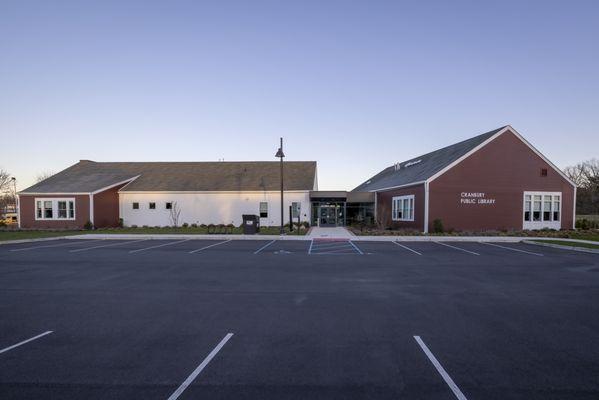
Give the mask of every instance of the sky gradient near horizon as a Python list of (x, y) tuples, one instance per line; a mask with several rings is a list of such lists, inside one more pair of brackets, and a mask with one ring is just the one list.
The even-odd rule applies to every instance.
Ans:
[(98, 161), (158, 161), (273, 160), (280, 135), (284, 137), (287, 160), (317, 160), (320, 189), (351, 189), (388, 166), (509, 123), (560, 168), (599, 156), (599, 1), (553, 2), (549, 1), (455, 2), (343, 1), (261, 2), (134, 1), (68, 2), (3, 1), (0, 14), (0, 135), (3, 144), (0, 166), (18, 178), (20, 190), (34, 183), (36, 174), (59, 171), (83, 158)]

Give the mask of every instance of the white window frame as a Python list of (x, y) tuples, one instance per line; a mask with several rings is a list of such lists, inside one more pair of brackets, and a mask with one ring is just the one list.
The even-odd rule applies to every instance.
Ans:
[[(562, 192), (529, 191), (524, 191), (522, 199), (522, 213), (523, 229), (528, 230), (535, 230), (547, 228), (557, 230), (561, 229), (563, 197)], [(540, 217), (539, 221), (534, 221), (533, 212), (534, 214), (534, 196), (541, 196), (541, 202)], [(525, 221), (526, 205), (526, 199), (529, 195), (531, 199), (530, 217), (530, 221)], [(550, 210), (545, 210), (545, 197), (550, 196)], [(556, 198), (559, 195), (559, 210), (555, 210)], [(554, 212), (559, 211), (559, 219), (554, 221)], [(549, 212), (549, 220), (544, 220), (544, 212)]]
[[(35, 220), (67, 221), (71, 221), (76, 220), (76, 202), (75, 198), (45, 198), (41, 197), (34, 199), (34, 212)], [(58, 202), (66, 202), (67, 206), (66, 210), (67, 214), (67, 218), (62, 218), (58, 216)], [(46, 218), (44, 210), (44, 202), (51, 202), (52, 206), (52, 218)], [(38, 217), (38, 210), (37, 206), (38, 202), (41, 202), (42, 208), (42, 212), (41, 217)], [(73, 206), (72, 209), (73, 213), (73, 217), (68, 216), (70, 213), (69, 202), (72, 202)]]
[(291, 209), (292, 213), (291, 217), (294, 221), (300, 216), (301, 210), (301, 202), (292, 202), (291, 204), (292, 208)]
[[(269, 209), (268, 203), (267, 201), (263, 201), (259, 203), (259, 212), (258, 214), (260, 218), (268, 218), (268, 212), (269, 214), (268, 207)], [(265, 213), (266, 215), (264, 217), (262, 216), (263, 210), (263, 204), (264, 206)]]
[[(415, 213), (415, 195), (405, 195), (403, 196), (396, 196), (392, 197), (392, 203), (391, 212), (393, 221), (402, 221), (409, 222), (414, 221)], [(410, 211), (410, 215), (408, 216), (403, 215), (404, 205), (406, 201), (408, 204), (408, 210)], [(399, 216), (399, 210), (402, 210), (402, 214), (401, 219)], [(409, 206), (411, 202), (411, 209)]]

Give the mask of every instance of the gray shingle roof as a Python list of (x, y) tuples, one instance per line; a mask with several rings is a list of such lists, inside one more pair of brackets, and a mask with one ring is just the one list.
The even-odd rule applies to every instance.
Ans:
[(390, 166), (357, 187), (352, 191), (374, 191), (382, 189), (400, 186), (423, 181), (429, 178), (500, 131), (505, 128), (505, 126), (463, 141), (406, 161), (399, 163), (400, 167), (397, 171), (395, 165)]
[[(20, 192), (24, 194), (31, 193), (88, 193), (140, 176), (121, 190), (123, 191), (259, 191), (280, 189), (280, 166), (278, 161), (254, 162), (98, 162), (84, 160)], [(284, 165), (284, 190), (313, 190), (316, 176), (316, 161), (286, 161)]]

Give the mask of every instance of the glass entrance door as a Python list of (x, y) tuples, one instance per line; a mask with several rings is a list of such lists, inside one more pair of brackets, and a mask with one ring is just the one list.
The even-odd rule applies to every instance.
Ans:
[(324, 227), (337, 226), (337, 206), (333, 205), (320, 205), (319, 210), (319, 226)]

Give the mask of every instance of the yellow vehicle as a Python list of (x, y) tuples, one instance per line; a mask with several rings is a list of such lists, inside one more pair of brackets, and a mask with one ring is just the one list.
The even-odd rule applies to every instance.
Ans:
[(0, 216), (0, 225), (4, 224), (7, 225), (14, 225), (18, 224), (18, 220), (17, 213), (13, 212), (9, 212)]

